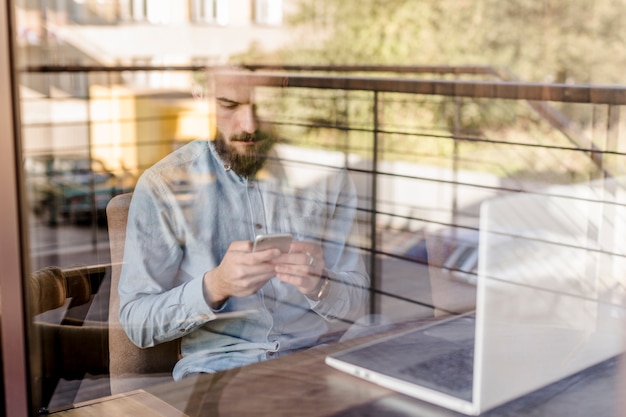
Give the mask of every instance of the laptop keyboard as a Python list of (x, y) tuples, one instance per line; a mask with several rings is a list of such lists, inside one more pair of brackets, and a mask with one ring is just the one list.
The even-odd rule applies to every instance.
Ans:
[(471, 391), (473, 379), (473, 363), (474, 351), (473, 346), (468, 346), (439, 355), (424, 362), (417, 363), (406, 367), (399, 371), (400, 374), (408, 376), (414, 381), (418, 381), (427, 387), (437, 390), (453, 394), (466, 399), (471, 400)]
[(461, 317), (423, 329), (419, 329), (343, 353), (337, 358), (376, 372), (392, 376), (400, 379), (471, 401), (473, 374), (474, 342), (473, 331), (475, 322), (474, 317)]

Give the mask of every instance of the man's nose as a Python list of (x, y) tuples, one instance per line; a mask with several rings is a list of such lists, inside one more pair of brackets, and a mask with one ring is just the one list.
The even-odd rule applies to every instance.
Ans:
[(243, 131), (247, 133), (251, 133), (255, 132), (257, 128), (257, 124), (256, 115), (254, 109), (252, 105), (244, 105), (240, 110), (239, 119), (240, 127)]

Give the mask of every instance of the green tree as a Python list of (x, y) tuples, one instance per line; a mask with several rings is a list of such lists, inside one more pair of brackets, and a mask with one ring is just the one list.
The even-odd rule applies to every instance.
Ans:
[[(241, 56), (242, 60), (291, 64), (341, 64), (489, 66), (521, 81), (587, 84), (626, 84), (626, 26), (620, 22), (626, 11), (626, 0), (534, 0), (511, 2), (499, 0), (300, 0), (298, 12), (289, 19), (295, 33), (301, 34), (293, 46), (269, 55)], [(387, 95), (386, 100), (397, 100), (397, 105), (386, 103), (382, 120), (390, 126), (403, 124), (408, 120), (416, 126), (428, 126), (462, 136), (508, 138), (571, 146), (567, 140), (521, 102), (514, 103), (504, 100), (475, 100), (447, 98), (404, 98)], [(513, 161), (506, 167), (521, 172), (542, 172), (553, 170), (554, 165), (538, 166), (546, 161), (555, 161), (554, 157), (547, 158), (542, 154), (519, 154), (506, 160), (517, 159), (521, 163), (513, 169)], [(588, 106), (563, 105), (560, 109), (583, 129), (597, 117)], [(350, 121), (371, 119), (371, 102), (352, 100), (350, 92), (345, 98), (350, 105), (346, 114)], [(556, 157), (562, 167), (561, 175), (572, 176), (594, 169), (583, 167), (588, 160), (584, 158)], [(309, 119), (313, 126), (332, 125), (336, 118), (336, 108), (317, 106)], [(389, 148), (406, 157), (406, 150), (421, 147), (424, 140), (402, 148), (405, 138), (390, 139)], [(480, 143), (465, 142), (463, 146), (469, 154), (483, 151)], [(502, 151), (494, 157), (495, 165), (502, 160)], [(436, 152), (449, 153), (449, 147)], [(306, 98), (298, 107), (306, 107)]]
[(291, 17), (290, 23), (305, 35), (296, 45), (270, 57), (286, 63), (311, 64), (472, 65), (492, 66), (507, 69), (524, 81), (545, 82), (565, 82), (607, 84), (626, 84), (623, 68), (626, 63), (626, 26), (620, 21), (626, 13), (626, 0), (532, 0), (521, 2), (508, 2), (496, 0), (300, 0), (298, 13)]

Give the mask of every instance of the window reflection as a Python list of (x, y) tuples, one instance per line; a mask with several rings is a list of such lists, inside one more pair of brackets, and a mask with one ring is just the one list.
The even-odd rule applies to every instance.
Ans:
[[(363, 311), (354, 314), (345, 296), (333, 306), (340, 310), (321, 313), (342, 318), (324, 327), (317, 311), (307, 309), (305, 324), (279, 323), (271, 329), (284, 348), (292, 343), (293, 351), (315, 343), (295, 344), (317, 325), (315, 336), (336, 330), (340, 336), (356, 317), (366, 313), (382, 314), (391, 324), (474, 310), (480, 261), (480, 208), (485, 201), (540, 190), (539, 205), (547, 210), (547, 201), (591, 180), (620, 178), (624, 173), (619, 114), (622, 103), (611, 102), (607, 94), (554, 90), (551, 102), (527, 103), (529, 85), (519, 82), (507, 98), (498, 94), (501, 79), (488, 67), (401, 67), (402, 76), (386, 67), (350, 68), (310, 68), (307, 73), (289, 68), (259, 68), (239, 75), (254, 81), (254, 103), (219, 94), (219, 83), (198, 62), (219, 64), (241, 49), (224, 51), (205, 39), (225, 39), (235, 25), (249, 39), (257, 39), (259, 31), (286, 28), (290, 1), (246, 1), (246, 10), (228, 10), (233, 1), (183, 1), (175, 13), (161, 1), (121, 1), (59, 1), (49, 5), (17, 1), (25, 187), (27, 196), (31, 273), (27, 279), (33, 310), (34, 390), (41, 394), (38, 407), (52, 409), (170, 379), (181, 352), (180, 333), (188, 333), (206, 323), (168, 318), (154, 328), (171, 326), (166, 335), (146, 336), (145, 323), (136, 324), (130, 310), (145, 282), (122, 302), (125, 325), (139, 346), (157, 344), (173, 360), (146, 359), (148, 371), (127, 369), (113, 357), (134, 360), (132, 344), (118, 319), (117, 278), (122, 272), (125, 226), (112, 232), (110, 208), (128, 210), (133, 192), (148, 193), (137, 181), (147, 169), (214, 140), (227, 112), (236, 113), (238, 126), (257, 125), (280, 133), (263, 169), (278, 164), (283, 172), (262, 177), (238, 199), (224, 193), (212, 208), (199, 203), (216, 183), (217, 170), (173, 173), (167, 193), (136, 201), (134, 234), (140, 222), (160, 220), (159, 225), (141, 228), (144, 235), (169, 227), (185, 229), (157, 241), (163, 251), (142, 247), (145, 236), (134, 242), (135, 247), (165, 263), (172, 254), (163, 245), (196, 251), (212, 246), (203, 268), (180, 261), (187, 270), (170, 274), (177, 284), (217, 266), (231, 241), (246, 241), (261, 233), (290, 232), (296, 241), (315, 240), (329, 253), (348, 253), (364, 262), (354, 269), (369, 282), (347, 283), (334, 276), (310, 289), (311, 301), (274, 280), (259, 320), (259, 305), (220, 305), (205, 314), (241, 314), (251, 328), (272, 317), (271, 309), (288, 305), (294, 315), (302, 312), (292, 306), (310, 302), (337, 283), (351, 289), (371, 286), (354, 298)], [(585, 236), (567, 243), (574, 248), (556, 256), (546, 256), (552, 234), (532, 236), (543, 244), (520, 243), (519, 236), (528, 237), (529, 228), (501, 243), (496, 260), (510, 278), (523, 276), (519, 264), (537, 263), (530, 276), (542, 282), (523, 281), (524, 285), (544, 284), (547, 274), (564, 279), (554, 291), (597, 296), (610, 305), (622, 302), (622, 250), (597, 252), (598, 262), (590, 264), (583, 245), (623, 231), (620, 222), (600, 228), (584, 215), (571, 222), (585, 225)], [(140, 46), (115, 40), (119, 33), (130, 33), (131, 22), (158, 23), (163, 33)], [(254, 177), (256, 167), (231, 157), (229, 145), (222, 143), (221, 154), (214, 146), (212, 156), (223, 163), (220, 174), (232, 176), (232, 170)], [(230, 220), (217, 230), (186, 220), (202, 210)], [(553, 320), (583, 326), (595, 321), (594, 311), (579, 311), (570, 317), (560, 315)], [(180, 42), (180, 27), (192, 22), (218, 25), (193, 25), (194, 42)], [(144, 268), (156, 265), (149, 256), (131, 253), (123, 264), (142, 258)], [(222, 321), (205, 333), (238, 333)], [(582, 286), (581, 279), (600, 270), (604, 274), (592, 285)], [(555, 299), (548, 299), (534, 313), (553, 313)], [(324, 264), (346, 264), (344, 256), (323, 256)], [(247, 147), (251, 137), (235, 135), (234, 147)], [(239, 357), (218, 368), (243, 365), (253, 361)], [(187, 359), (198, 349), (187, 341), (181, 346)], [(345, 189), (329, 184), (328, 177), (343, 176)], [(243, 203), (256, 209), (232, 219)], [(101, 38), (108, 40), (92, 50), (83, 48)], [(335, 217), (332, 226), (322, 224), (330, 210)], [(191, 44), (202, 44), (202, 51), (182, 51)], [(301, 250), (302, 262), (318, 263)], [(603, 201), (603, 193), (595, 193), (588, 200)], [(107, 71), (79, 64), (107, 65)], [(72, 34), (71, 49), (61, 35)], [(282, 350), (263, 347), (266, 356)], [(618, 198), (605, 207), (624, 205)], [(147, 383), (143, 373), (157, 377)], [(166, 47), (171, 38), (177, 50)], [(350, 234), (353, 223), (360, 233)]]

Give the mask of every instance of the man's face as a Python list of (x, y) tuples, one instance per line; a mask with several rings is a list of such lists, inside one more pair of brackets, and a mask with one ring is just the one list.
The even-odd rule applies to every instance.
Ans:
[(234, 171), (243, 176), (252, 176), (262, 167), (268, 152), (271, 148), (275, 140), (274, 136), (260, 127), (255, 108), (253, 87), (247, 85), (239, 80), (223, 79), (216, 88), (216, 116), (218, 133), (216, 139), (216, 148), (223, 159), (230, 164)]

